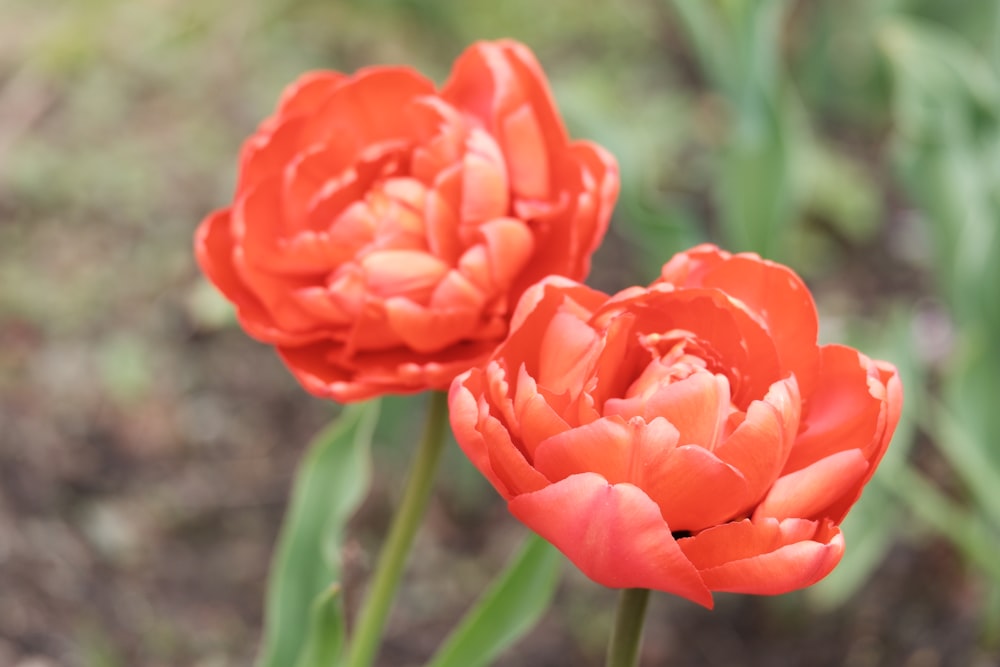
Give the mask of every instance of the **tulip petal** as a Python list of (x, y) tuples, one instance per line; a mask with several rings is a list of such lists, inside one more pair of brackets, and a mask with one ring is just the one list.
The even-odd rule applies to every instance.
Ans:
[(320, 342), (309, 345), (277, 348), (279, 354), (305, 389), (317, 396), (330, 397), (340, 402), (350, 402), (365, 399), (378, 394), (379, 388), (372, 383), (355, 383), (350, 367), (333, 362), (333, 351), (339, 349), (326, 342)]
[(520, 431), (520, 436), (526, 455), (533, 461), (538, 444), (548, 438), (569, 429), (570, 425), (553, 409), (539, 392), (536, 383), (522, 364), (519, 370), (515, 392), (513, 408)]
[[(282, 344), (291, 344), (311, 342), (322, 336), (322, 324), (302, 306), (295, 294), (298, 290), (312, 288), (322, 284), (322, 275), (289, 275), (281, 273), (283, 259), (280, 252), (275, 251), (268, 227), (280, 206), (280, 193), (276, 179), (271, 178), (263, 182), (246, 196), (238, 200), (232, 209), (230, 230), (234, 245), (231, 257), (233, 269), (239, 280), (256, 298), (266, 311), (277, 340), (261, 339)], [(252, 323), (248, 330), (253, 335), (257, 335)]]
[(495, 294), (495, 289), (492, 276), (490, 270), (490, 263), (487, 250), (484, 244), (476, 244), (466, 250), (459, 258), (457, 268), (473, 285), (487, 294)]
[(520, 217), (536, 222), (536, 252), (520, 283), (525, 287), (547, 275), (556, 274), (582, 280), (589, 274), (590, 258), (604, 237), (619, 190), (619, 176), (617, 163), (610, 153), (588, 142), (574, 142), (570, 147), (570, 159), (564, 160), (558, 172), (557, 187), (561, 197), (551, 203), (523, 200), (514, 200), (514, 211)]
[(578, 250), (570, 258), (571, 263), (560, 272), (570, 276), (585, 276), (589, 274), (591, 256), (601, 244), (608, 226), (620, 188), (618, 164), (614, 156), (602, 147), (587, 141), (578, 141), (571, 144), (571, 153), (576, 160), (582, 174), (579, 186), (580, 196), (593, 195), (593, 205), (586, 208), (578, 206), (575, 224), (569, 226), (573, 246)]
[(365, 201), (365, 195), (372, 184), (371, 165), (360, 165), (345, 170), (335, 178), (330, 179), (324, 186), (320, 194), (310, 202), (307, 227), (316, 232), (325, 232), (330, 235), (331, 253), (337, 263), (351, 259), (356, 251), (372, 241), (376, 226), (376, 221), (370, 208)]
[(795, 472), (780, 477), (754, 512), (753, 518), (773, 517), (780, 520), (787, 518), (814, 518), (822, 515), (823, 511), (863, 477), (869, 468), (869, 463), (861, 452), (855, 449), (834, 454)]
[(846, 515), (848, 511), (860, 497), (864, 487), (872, 477), (888, 446), (901, 414), (903, 396), (901, 380), (895, 367), (886, 362), (873, 362), (879, 378), (869, 378), (869, 387), (874, 395), (884, 400), (873, 439), (875, 449), (867, 454), (869, 465), (867, 472), (853, 487), (844, 492), (843, 496), (826, 510), (827, 515), (834, 521), (839, 523)]
[(512, 514), (559, 549), (586, 575), (599, 584), (614, 588), (648, 588), (682, 596), (708, 608), (712, 607), (711, 593), (702, 582), (696, 570), (682, 553), (655, 503), (639, 489), (629, 484), (612, 485), (599, 475), (591, 472), (569, 477), (538, 491), (517, 496), (509, 501), (508, 506)]
[(784, 473), (795, 471), (837, 452), (852, 449), (860, 449), (869, 459), (889, 440), (883, 437), (885, 430), (878, 428), (885, 403), (885, 389), (878, 380), (878, 370), (868, 358), (851, 348), (838, 345), (826, 345), (821, 350), (821, 365), (817, 389), (810, 398), (807, 413), (803, 415), (801, 431), (785, 467)]
[(570, 291), (582, 290), (589, 293), (593, 290), (561, 278), (552, 277), (541, 282), (526, 292), (513, 313), (509, 336), (497, 349), (495, 357), (505, 360), (507, 369), (518, 369), (523, 363), (530, 374), (537, 379), (540, 364), (539, 333), (547, 327), (550, 320), (563, 306)]
[(287, 265), (282, 253), (278, 249), (279, 241), (283, 236), (282, 222), (283, 196), (280, 177), (265, 178), (255, 187), (247, 191), (235, 201), (232, 210), (232, 233), (244, 252), (247, 262), (253, 265), (276, 273), (283, 272)]
[(329, 187), (334, 190), (339, 189), (343, 182), (345, 176), (350, 177), (351, 164), (344, 161), (340, 152), (334, 149), (320, 146), (305, 150), (289, 159), (282, 170), (284, 181), (284, 214), (281, 219), (285, 236), (308, 226), (309, 221), (307, 214), (317, 201), (324, 199), (325, 189)]
[(674, 448), (660, 465), (650, 465), (646, 471), (641, 487), (660, 507), (662, 515), (674, 531), (697, 531), (731, 519), (749, 503), (747, 483), (740, 472), (704, 448), (694, 445), (683, 445)]
[(264, 132), (259, 132), (246, 140), (241, 148), (239, 173), (236, 192), (243, 193), (254, 187), (267, 178), (279, 176), (301, 147), (301, 136), (306, 120), (299, 118), (276, 118), (271, 121), (273, 127)]
[(710, 270), (731, 257), (731, 253), (721, 250), (717, 246), (710, 244), (701, 244), (686, 251), (675, 254), (662, 268), (660, 277), (655, 281), (654, 285), (664, 283), (673, 285), (677, 287), (702, 287), (702, 278)]
[(455, 378), (449, 390), (449, 418), (452, 430), (458, 443), (473, 465), (497, 488), (499, 481), (489, 465), (488, 447), (477, 427), (479, 420), (480, 408), (476, 396), (483, 395), (485, 376), (481, 369), (472, 369)]
[(411, 155), (411, 174), (427, 185), (432, 185), (436, 181), (438, 174), (448, 167), (459, 165), (465, 150), (468, 127), (466, 120), (459, 111), (439, 97), (424, 96), (414, 100), (407, 110), (411, 118), (416, 142)]
[(530, 229), (524, 222), (513, 218), (498, 218), (481, 225), (480, 231), (485, 242), (494, 289), (506, 290), (529, 261), (534, 250), (534, 238)]
[(284, 90), (280, 98), (276, 115), (282, 117), (289, 117), (300, 114), (309, 113), (321, 105), (338, 85), (347, 79), (346, 75), (338, 72), (325, 70), (315, 70), (304, 73)]
[(230, 300), (238, 304), (248, 299), (256, 312), (261, 310), (259, 305), (241, 281), (232, 264), (233, 242), (231, 230), (231, 212), (229, 208), (213, 211), (202, 221), (196, 231), (194, 243), (195, 255), (201, 269), (218, 289)]
[[(382, 180), (369, 194), (369, 199), (384, 205), (386, 209), (381, 212), (378, 231), (380, 237), (388, 232), (408, 235), (417, 239), (412, 248), (427, 251), (423, 215), (427, 193), (427, 189), (419, 180), (406, 176), (394, 176)], [(387, 247), (384, 243), (381, 247)], [(383, 197), (386, 201), (382, 202)]]
[(629, 482), (643, 489), (647, 478), (656, 477), (677, 442), (677, 430), (665, 420), (661, 419), (648, 426), (639, 420), (626, 423), (622, 418), (616, 416), (599, 419), (593, 422), (558, 433), (540, 443), (535, 453), (535, 467), (553, 482), (583, 472), (596, 472), (611, 484)]
[(511, 187), (516, 197), (530, 200), (535, 199), (540, 200), (549, 198), (551, 188), (550, 164), (542, 129), (531, 107), (525, 103), (506, 116), (502, 121), (501, 134), (510, 171)]
[(462, 308), (480, 313), (485, 305), (486, 296), (474, 284), (458, 271), (453, 269), (447, 273), (436, 287), (430, 299), (430, 306), (436, 308), (443, 308), (447, 307)]
[(534, 312), (539, 304), (544, 298), (575, 304), (581, 319), (589, 319), (590, 314), (607, 301), (608, 295), (575, 281), (559, 275), (550, 275), (531, 286), (524, 293), (516, 305), (511, 320), (511, 331), (520, 329), (526, 318)]
[[(531, 120), (515, 119), (511, 132), (511, 145), (504, 144), (505, 153), (511, 161), (511, 150), (526, 151), (525, 157), (513, 157), (519, 164), (518, 169), (529, 167), (526, 155), (536, 155), (539, 148), (545, 150), (547, 155), (563, 150), (567, 143), (567, 134), (559, 117), (544, 74), (533, 54), (524, 46), (509, 40), (500, 40), (493, 42), (480, 42), (467, 49), (454, 64), (451, 76), (442, 89), (441, 96), (457, 108), (475, 116), (496, 136), (506, 136), (504, 125), (508, 115), (527, 108), (532, 116)], [(529, 182), (520, 183), (512, 168), (512, 184), (516, 193), (522, 185), (532, 192), (535, 186)], [(526, 124), (537, 126), (530, 129), (524, 129)]]
[[(478, 322), (478, 313), (467, 309), (457, 308), (448, 309), (424, 307), (405, 297), (395, 297), (385, 300), (385, 310), (389, 325), (403, 343), (415, 351), (423, 353), (431, 353), (439, 351), (469, 336)], [(495, 332), (497, 338), (503, 335), (502, 328)]]
[(302, 344), (315, 340), (318, 334), (314, 331), (298, 333), (283, 330), (274, 320), (264, 303), (244, 282), (234, 260), (242, 252), (240, 248), (235, 247), (231, 229), (232, 218), (230, 209), (222, 209), (212, 213), (203, 220), (195, 233), (195, 254), (201, 269), (213, 284), (234, 304), (240, 323), (250, 336), (263, 342), (275, 344)]
[(646, 424), (640, 418), (626, 422), (618, 416), (600, 419), (543, 440), (535, 452), (534, 466), (554, 482), (578, 473), (596, 472), (611, 484), (630, 483), (641, 489), (659, 506), (662, 516), (674, 531), (698, 530), (732, 518), (747, 502), (747, 487), (740, 473), (703, 448), (696, 446), (678, 446), (678, 432), (666, 419), (658, 418)]
[(635, 330), (647, 334), (661, 334), (677, 330), (692, 334), (688, 349), (691, 353), (695, 344), (703, 347), (702, 354), (711, 364), (708, 370), (724, 374), (729, 378), (734, 405), (742, 408), (752, 400), (765, 394), (772, 383), (780, 379), (778, 360), (774, 345), (766, 330), (743, 309), (734, 304), (723, 292), (714, 289), (694, 288), (681, 290), (651, 289), (634, 292), (626, 291), (609, 300), (595, 315), (595, 319), (625, 310), (636, 316)]
[(447, 189), (453, 187), (452, 180), (456, 178), (457, 170), (445, 173), (443, 182), (436, 183), (434, 189), (428, 191), (425, 203), (424, 218), (427, 237), (427, 245), (430, 251), (452, 266), (457, 262), (465, 248), (457, 233), (458, 217), (456, 210), (457, 202), (448, 196)]
[(574, 397), (583, 390), (583, 382), (589, 375), (588, 371), (600, 350), (600, 339), (597, 333), (574, 313), (558, 312), (550, 319), (539, 343), (539, 364), (535, 377), (538, 384), (556, 395), (568, 392)]
[(604, 327), (601, 350), (595, 363), (594, 376), (595, 384), (590, 393), (596, 406), (603, 410), (606, 417), (614, 413), (606, 407), (613, 397), (624, 395), (633, 379), (640, 374), (644, 364), (648, 363), (649, 353), (640, 347), (632, 344), (632, 335), (635, 319), (630, 313), (623, 313), (611, 318)]
[(714, 449), (723, 432), (723, 426), (730, 411), (730, 400), (729, 385), (725, 376), (704, 372), (697, 372), (684, 379), (663, 384), (644, 400), (640, 396), (633, 399), (609, 399), (605, 405), (605, 414), (616, 414), (619, 407), (630, 411), (621, 414), (632, 417), (631, 410), (638, 406), (640, 415), (648, 421), (656, 417), (664, 417), (679, 430), (681, 444), (696, 444), (710, 450)]
[(495, 360), (490, 360), (481, 368), (485, 378), (480, 383), (480, 391), (488, 402), (492, 413), (494, 413), (511, 434), (512, 439), (521, 439), (521, 431), (519, 422), (515, 415), (513, 401), (511, 397), (511, 389), (506, 368)]
[(363, 305), (357, 312), (355, 317), (346, 333), (339, 331), (332, 332), (331, 338), (343, 346), (341, 351), (344, 358), (353, 357), (359, 353), (370, 352), (384, 352), (395, 349), (400, 349), (402, 345), (402, 340), (390, 324), (384, 303), (380, 300), (364, 296)]
[(403, 394), (419, 392), (429, 389), (446, 390), (456, 376), (484, 361), (494, 349), (493, 341), (461, 343), (437, 353), (424, 355), (401, 347), (372, 350), (349, 350), (344, 343), (333, 340), (322, 340), (305, 345), (278, 346), (277, 351), (296, 378), (310, 393), (344, 403), (348, 403), (387, 394)]
[(817, 345), (818, 321), (815, 305), (807, 287), (795, 273), (786, 267), (760, 258), (752, 254), (739, 254), (719, 263), (705, 273), (700, 282), (702, 286), (720, 289), (743, 304), (751, 314), (762, 319), (774, 342), (781, 364), (782, 375), (792, 372), (796, 376), (803, 396), (810, 396), (815, 386), (815, 378), (819, 364), (819, 349)]
[(407, 296), (417, 302), (424, 302), (428, 300), (434, 288), (450, 269), (444, 262), (428, 253), (410, 250), (385, 250), (370, 253), (364, 256), (360, 263), (365, 272), (367, 287), (372, 293), (386, 297), (399, 296)]
[(748, 594), (771, 595), (781, 594), (809, 586), (826, 576), (838, 563), (843, 553), (844, 541), (839, 529), (829, 521), (821, 523), (792, 519), (779, 522), (773, 518), (752, 522), (748, 520), (725, 524), (704, 531), (693, 537), (679, 540), (679, 544), (684, 553), (698, 569), (706, 584), (713, 590)]
[(350, 326), (355, 316), (353, 312), (344, 308), (344, 301), (336, 296), (326, 287), (317, 286), (298, 289), (290, 294), (300, 307), (316, 317), (318, 321), (331, 328), (345, 328)]
[(395, 139), (408, 139), (415, 130), (408, 113), (400, 112), (420, 97), (434, 94), (434, 83), (413, 70), (405, 67), (374, 67), (361, 70), (339, 85), (313, 114), (309, 115), (301, 137), (302, 145), (336, 143), (355, 149)]
[(754, 401), (749, 405), (744, 421), (720, 444), (715, 453), (720, 459), (735, 467), (743, 474), (748, 486), (749, 502), (756, 503), (779, 476), (793, 445), (798, 425), (801, 406), (795, 380), (792, 378), (773, 384), (763, 401)]
[(461, 219), (464, 224), (477, 224), (487, 220), (509, 215), (509, 187), (507, 169), (503, 155), (493, 138), (479, 128), (471, 130), (466, 140), (466, 153), (463, 160), (462, 177)]

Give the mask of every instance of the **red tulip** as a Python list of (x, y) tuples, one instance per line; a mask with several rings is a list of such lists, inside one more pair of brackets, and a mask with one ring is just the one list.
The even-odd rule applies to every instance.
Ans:
[(514, 516), (555, 545), (591, 579), (609, 587), (658, 589), (712, 607), (712, 590), (775, 595), (807, 586), (824, 577), (840, 560), (844, 546), (839, 525), (881, 460), (899, 417), (903, 394), (896, 369), (845, 346), (817, 346), (817, 315), (808, 289), (790, 269), (749, 254), (731, 255), (709, 245), (674, 256), (653, 286), (631, 288), (611, 297), (567, 279), (550, 278), (528, 289), (515, 311), (510, 335), (485, 365), (458, 376), (450, 389), (451, 424), (458, 441), (471, 460), (505, 498)]
[(307, 73), (286, 90), (276, 110), (244, 144), (233, 204), (206, 217), (196, 233), (196, 254), (204, 273), (236, 307), (241, 324), (251, 336), (275, 346), (290, 369), (310, 392), (347, 402), (382, 394), (446, 388), (456, 375), (485, 359), (506, 334), (513, 305), (528, 286), (550, 273), (582, 280), (588, 272), (590, 257), (604, 235), (618, 188), (617, 165), (608, 153), (592, 143), (570, 141), (537, 61), (526, 47), (509, 41), (475, 44), (460, 57), (442, 90), (410, 68), (374, 67), (349, 75), (326, 71)]

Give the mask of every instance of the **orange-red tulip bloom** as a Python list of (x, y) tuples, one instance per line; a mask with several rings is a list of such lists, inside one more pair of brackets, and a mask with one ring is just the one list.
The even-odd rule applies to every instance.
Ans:
[(450, 390), (451, 423), (460, 446), (503, 496), (514, 515), (561, 550), (590, 578), (609, 587), (639, 587), (667, 591), (711, 607), (713, 591), (777, 594), (808, 586), (828, 574), (841, 558), (844, 544), (839, 525), (881, 459), (900, 415), (902, 392), (896, 369), (845, 346), (817, 346), (817, 315), (808, 289), (791, 270), (750, 254), (730, 255), (711, 246), (701, 246), (671, 259), (654, 285), (627, 289), (612, 298), (567, 279), (547, 279), (527, 291), (516, 309), (510, 335), (485, 365), (457, 377)]
[(383, 394), (447, 388), (453, 377), (484, 359), (506, 335), (513, 305), (528, 286), (550, 273), (582, 280), (588, 272), (590, 257), (604, 235), (618, 189), (617, 165), (608, 152), (588, 142), (570, 142), (538, 63), (526, 47), (510, 41), (476, 43), (460, 57), (443, 89), (407, 67), (372, 67), (349, 76), (326, 70), (306, 74), (286, 90), (276, 110), (244, 144), (233, 204), (206, 217), (196, 233), (196, 253), (203, 271), (236, 307), (242, 325), (251, 336), (275, 346), (288, 366), (309, 392), (347, 402)]

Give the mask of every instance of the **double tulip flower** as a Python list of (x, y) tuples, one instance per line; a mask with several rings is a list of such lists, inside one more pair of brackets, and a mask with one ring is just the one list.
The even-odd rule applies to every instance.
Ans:
[(240, 322), (250, 335), (274, 346), (303, 386), (312, 393), (346, 403), (384, 394), (447, 388), (454, 377), (486, 358), (507, 333), (511, 313), (524, 289), (549, 274), (583, 279), (607, 227), (619, 184), (616, 161), (604, 149), (587, 142), (570, 142), (538, 63), (524, 46), (508, 41), (477, 44), (460, 57), (442, 89), (408, 67), (373, 67), (349, 76), (331, 71), (306, 74), (286, 90), (276, 110), (244, 144), (233, 204), (208, 216), (196, 233), (196, 255), (204, 272), (236, 307)]
[(457, 377), (450, 391), (451, 421), (460, 446), (508, 502), (512, 514), (560, 549), (588, 576), (607, 587), (660, 589), (711, 607), (711, 590), (775, 595), (807, 586), (827, 575), (840, 559), (845, 545), (838, 527), (884, 453), (901, 411), (901, 387), (895, 368), (840, 345), (816, 346), (817, 315), (806, 287), (791, 270), (753, 255), (730, 255), (711, 246), (701, 246), (669, 260), (657, 282), (609, 296), (567, 279), (549, 278), (525, 293), (513, 317), (512, 332), (486, 363)]
[(234, 305), (247, 333), (274, 346), (304, 388), (345, 403), (385, 394), (450, 388), (451, 424), (461, 448), (509, 504), (510, 512), (557, 547), (593, 580), (610, 587), (662, 589), (711, 607), (712, 591), (775, 594), (811, 585), (837, 565), (845, 546), (838, 526), (879, 463), (900, 414), (901, 388), (895, 369), (844, 346), (817, 346), (817, 313), (805, 284), (789, 269), (751, 255), (732, 255), (704, 245), (670, 259), (657, 282), (609, 296), (580, 284), (605, 231), (619, 186), (616, 162), (603, 148), (568, 138), (539, 65), (525, 46), (502, 41), (476, 44), (461, 56), (441, 89), (411, 69), (379, 67), (355, 73), (313, 72), (288, 87), (276, 110), (244, 144), (234, 202), (205, 218), (196, 235), (196, 255), (205, 273)]

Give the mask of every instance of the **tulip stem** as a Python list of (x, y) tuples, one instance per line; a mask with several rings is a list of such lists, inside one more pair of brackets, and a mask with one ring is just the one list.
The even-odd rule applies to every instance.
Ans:
[(616, 612), (615, 621), (608, 647), (606, 667), (636, 667), (638, 663), (639, 650), (641, 645), (643, 625), (649, 598), (650, 589), (629, 588), (621, 591)]
[(373, 578), (354, 631), (347, 662), (347, 667), (369, 667), (377, 654), (385, 624), (402, 575), (404, 565), (431, 494), (433, 478), (442, 449), (448, 413), (447, 392), (436, 391), (431, 393), (426, 425), (401, 502), (382, 548)]

